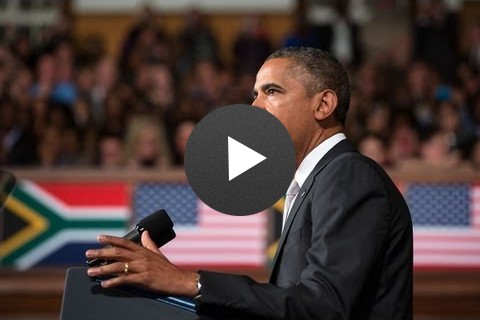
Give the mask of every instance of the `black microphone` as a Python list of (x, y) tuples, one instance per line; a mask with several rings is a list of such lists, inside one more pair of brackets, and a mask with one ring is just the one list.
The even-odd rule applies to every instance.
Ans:
[[(136, 225), (134, 229), (122, 237), (140, 245), (141, 241), (141, 236), (144, 231), (148, 231), (150, 236), (156, 245), (160, 247), (175, 238), (176, 235), (173, 229), (173, 223), (168, 214), (163, 208), (144, 218)], [(102, 259), (88, 259), (87, 263), (89, 267), (96, 267), (113, 262)]]

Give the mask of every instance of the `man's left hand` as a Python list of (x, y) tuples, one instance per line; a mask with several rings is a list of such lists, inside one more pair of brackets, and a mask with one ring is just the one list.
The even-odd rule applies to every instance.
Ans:
[(163, 294), (178, 295), (190, 297), (197, 295), (197, 287), (198, 273), (186, 271), (180, 269), (173, 264), (162, 254), (146, 231), (142, 233), (141, 241), (143, 246), (134, 243), (124, 238), (107, 235), (102, 235), (98, 236), (98, 241), (108, 247), (87, 250), (86, 257), (90, 259), (98, 259), (113, 260), (114, 262), (109, 264), (97, 267), (87, 269), (88, 275), (97, 277), (114, 275), (114, 277), (107, 280), (102, 281), (101, 285), (106, 288), (122, 285), (131, 285), (140, 287), (147, 290)]

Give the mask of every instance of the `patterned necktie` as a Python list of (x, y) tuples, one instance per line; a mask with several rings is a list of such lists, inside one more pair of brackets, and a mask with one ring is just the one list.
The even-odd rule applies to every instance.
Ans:
[(282, 226), (282, 231), (283, 231), (292, 203), (294, 199), (298, 193), (300, 189), (300, 187), (297, 182), (293, 180), (287, 191), (284, 208)]

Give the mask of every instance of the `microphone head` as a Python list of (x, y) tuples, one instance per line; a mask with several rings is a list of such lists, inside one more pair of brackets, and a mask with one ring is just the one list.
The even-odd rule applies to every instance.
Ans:
[[(148, 231), (150, 236), (156, 245), (160, 247), (175, 238), (176, 235), (173, 229), (173, 223), (166, 211), (162, 209), (146, 217), (139, 222), (134, 229), (123, 237), (138, 244), (141, 242), (141, 234), (146, 230)], [(111, 263), (113, 261), (108, 261), (101, 259), (87, 259), (87, 263), (89, 267), (95, 267)]]
[(166, 211), (164, 209), (160, 209), (154, 213), (144, 218), (137, 224), (137, 228), (142, 232), (146, 229), (148, 231), (150, 236), (157, 246), (160, 247), (175, 238), (176, 235), (173, 229), (173, 223)]

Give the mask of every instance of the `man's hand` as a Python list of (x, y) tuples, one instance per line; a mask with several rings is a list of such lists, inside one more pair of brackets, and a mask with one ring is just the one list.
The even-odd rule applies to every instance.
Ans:
[(123, 238), (106, 235), (99, 235), (98, 240), (101, 244), (110, 246), (99, 249), (91, 249), (86, 252), (86, 257), (90, 259), (92, 258), (109, 260), (113, 260), (116, 262), (95, 268), (89, 268), (87, 272), (89, 276), (108, 276), (113, 275), (117, 276), (101, 282), (102, 287), (113, 287), (121, 285), (131, 285), (140, 287), (147, 290), (164, 294), (179, 295), (193, 298), (197, 293), (197, 283), (198, 275), (194, 272), (183, 271), (174, 265), (162, 254), (146, 231), (142, 233), (142, 246)]

